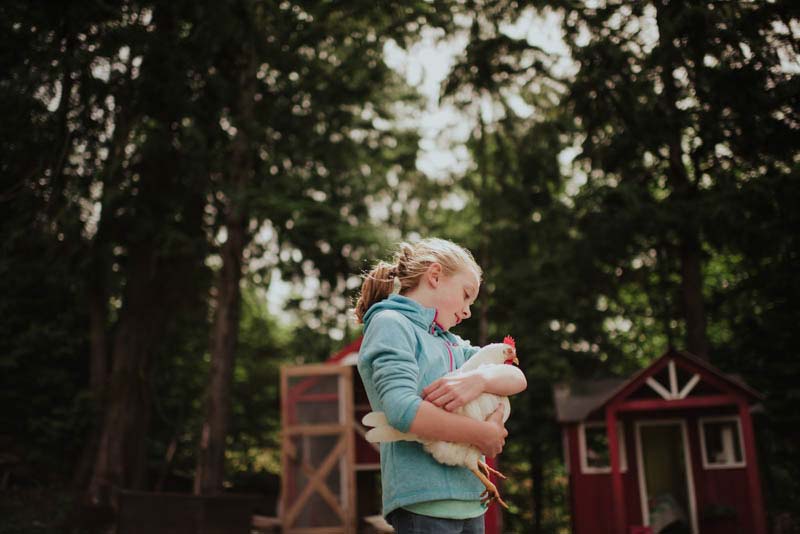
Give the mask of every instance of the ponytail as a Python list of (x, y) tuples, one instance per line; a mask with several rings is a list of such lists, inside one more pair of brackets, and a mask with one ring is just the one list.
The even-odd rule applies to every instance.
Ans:
[(382, 261), (366, 275), (361, 287), (361, 292), (355, 308), (355, 316), (358, 323), (362, 323), (364, 315), (371, 305), (378, 301), (386, 299), (394, 291), (395, 281), (397, 274), (397, 270), (396, 266)]

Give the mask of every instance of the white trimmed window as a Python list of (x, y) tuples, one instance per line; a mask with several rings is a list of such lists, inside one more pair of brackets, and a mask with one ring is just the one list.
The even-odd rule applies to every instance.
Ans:
[[(611, 472), (608, 442), (605, 422), (591, 422), (589, 423), (581, 423), (579, 429), (579, 444), (582, 474), (605, 474)], [(627, 472), (627, 457), (622, 423), (617, 422), (617, 435), (619, 446), (621, 472)]]
[(745, 467), (741, 427), (739, 416), (699, 418), (699, 430), (703, 465), (704, 469), (716, 469)]

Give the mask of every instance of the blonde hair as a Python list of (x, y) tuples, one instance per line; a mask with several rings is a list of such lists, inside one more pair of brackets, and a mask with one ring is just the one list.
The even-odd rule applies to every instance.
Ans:
[(364, 279), (355, 309), (355, 317), (358, 323), (363, 322), (363, 317), (372, 304), (389, 297), (398, 281), (401, 294), (418, 286), (422, 277), (432, 263), (436, 262), (442, 265), (444, 275), (450, 276), (463, 269), (472, 269), (480, 280), (482, 272), (471, 253), (466, 249), (448, 240), (436, 238), (428, 238), (413, 244), (402, 242), (395, 253), (392, 263), (381, 261), (369, 272), (363, 275)]

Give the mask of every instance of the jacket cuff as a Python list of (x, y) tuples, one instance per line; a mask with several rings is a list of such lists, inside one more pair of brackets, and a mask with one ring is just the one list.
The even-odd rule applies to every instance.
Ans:
[(412, 423), (415, 418), (423, 398), (416, 396), (412, 400), (399, 416), (399, 419), (395, 422), (398, 424), (394, 427), (401, 432), (408, 432)]

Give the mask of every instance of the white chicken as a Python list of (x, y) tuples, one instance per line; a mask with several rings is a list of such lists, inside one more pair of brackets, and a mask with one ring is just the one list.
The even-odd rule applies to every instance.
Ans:
[[(416, 441), (439, 462), (448, 465), (465, 466), (480, 479), (486, 489), (481, 495), (483, 502), (487, 503), (496, 498), (503, 507), (508, 508), (496, 487), (489, 479), (489, 473), (493, 473), (502, 478), (506, 477), (481, 460), (482, 452), (470, 444), (423, 439), (411, 433), (403, 433), (390, 426), (384, 412), (371, 412), (363, 417), (362, 424), (373, 428), (366, 433), (366, 439), (371, 442), (385, 443), (399, 441)], [(481, 367), (489, 365), (519, 364), (513, 339), (508, 335), (502, 343), (493, 343), (482, 348), (476, 353), (461, 367), (444, 376), (450, 376), (475, 370)], [(503, 405), (503, 422), (507, 421), (510, 414), (510, 404), (508, 397), (487, 393), (483, 393), (453, 412), (477, 420), (483, 421), (497, 409), (498, 405)]]

